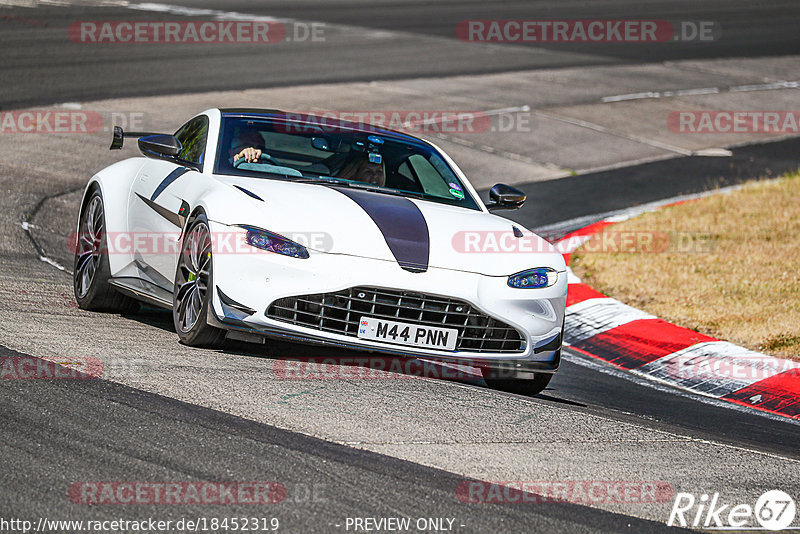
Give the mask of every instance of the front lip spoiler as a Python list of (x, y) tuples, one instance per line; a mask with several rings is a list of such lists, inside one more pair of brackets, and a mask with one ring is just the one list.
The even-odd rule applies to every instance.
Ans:
[(533, 379), (535, 374), (548, 373), (555, 373), (560, 366), (561, 354), (561, 349), (555, 350), (551, 361), (500, 360), (460, 357), (451, 357), (435, 354), (415, 354), (383, 347), (369, 348), (350, 342), (330, 339), (313, 335), (288, 331), (278, 328), (264, 325), (254, 326), (232, 318), (219, 318), (210, 306), (208, 317), (209, 324), (218, 328), (259, 335), (290, 342), (308, 343), (322, 346), (335, 347), (362, 352), (387, 354), (405, 358), (413, 358), (464, 364), (487, 369), (492, 374), (500, 375), (504, 378), (525, 379)]

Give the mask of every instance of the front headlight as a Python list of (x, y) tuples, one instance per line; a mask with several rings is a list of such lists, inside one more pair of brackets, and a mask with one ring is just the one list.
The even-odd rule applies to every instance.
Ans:
[(535, 288), (545, 288), (554, 285), (558, 279), (558, 272), (551, 268), (534, 268), (509, 276), (508, 281), (508, 287), (526, 289)]
[(305, 259), (309, 258), (309, 253), (305, 247), (297, 243), (279, 235), (259, 228), (243, 225), (239, 226), (247, 230), (246, 240), (248, 244), (254, 247), (276, 253), (288, 256)]

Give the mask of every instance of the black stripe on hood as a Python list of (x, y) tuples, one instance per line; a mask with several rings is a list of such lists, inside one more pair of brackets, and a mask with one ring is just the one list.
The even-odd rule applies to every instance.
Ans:
[(399, 265), (404, 269), (413, 272), (423, 272), (428, 269), (429, 259), (430, 241), (427, 223), (423, 215), (417, 206), (407, 198), (345, 188), (333, 187), (334, 189), (347, 196), (361, 207), (371, 218), (384, 236), (386, 242)]

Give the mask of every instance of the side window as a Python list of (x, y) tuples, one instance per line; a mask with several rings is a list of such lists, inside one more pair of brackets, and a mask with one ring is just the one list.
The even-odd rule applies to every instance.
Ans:
[(178, 157), (182, 160), (196, 165), (202, 169), (209, 124), (208, 119), (205, 115), (194, 118), (183, 126), (176, 132), (175, 137), (181, 142), (182, 150)]
[(407, 161), (419, 178), (425, 193), (446, 198), (450, 198), (449, 187), (440, 173), (426, 158), (418, 154), (414, 154), (409, 157)]
[(400, 175), (412, 182), (415, 182), (414, 177), (411, 171), (407, 160), (402, 162), (397, 171)]

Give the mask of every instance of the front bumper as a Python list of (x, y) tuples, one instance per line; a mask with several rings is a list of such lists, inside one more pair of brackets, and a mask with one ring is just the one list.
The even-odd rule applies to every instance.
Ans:
[[(541, 289), (517, 289), (508, 287), (506, 276), (498, 277), (440, 268), (430, 268), (424, 273), (412, 273), (401, 268), (396, 262), (310, 251), (309, 259), (298, 259), (255, 249), (245, 254), (214, 254), (214, 290), (209, 314), (209, 322), (223, 329), (299, 342), (325, 345), (402, 357), (421, 358), (463, 363), (511, 373), (519, 373), (521, 378), (531, 378), (530, 373), (553, 373), (560, 363), (560, 349), (553, 349), (553, 340), (560, 337), (563, 328), (567, 286), (566, 273), (560, 273), (556, 285)], [(409, 291), (465, 301), (477, 310), (515, 328), (523, 338), (523, 348), (516, 352), (485, 352), (449, 351), (399, 345), (356, 337), (288, 323), (267, 317), (266, 312), (271, 303), (280, 298), (323, 293), (331, 293), (360, 286)], [(213, 230), (228, 231), (230, 227), (211, 222)], [(550, 350), (541, 350), (546, 344)]]

